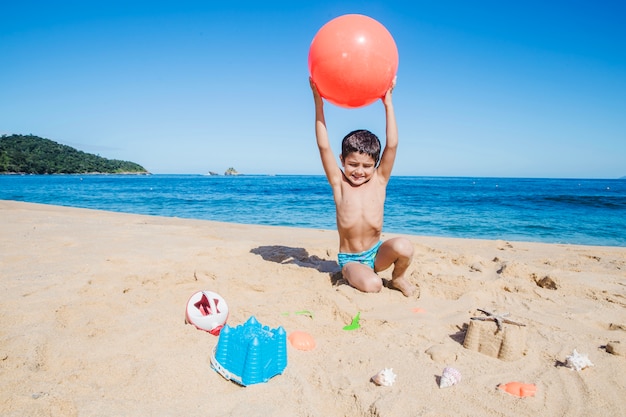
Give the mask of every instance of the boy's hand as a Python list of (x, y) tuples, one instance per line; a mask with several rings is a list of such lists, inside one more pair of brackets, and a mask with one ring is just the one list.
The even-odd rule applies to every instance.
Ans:
[(387, 106), (392, 104), (392, 94), (393, 90), (396, 86), (397, 76), (392, 80), (392, 83), (390, 87), (385, 94), (385, 95), (382, 99), (384, 105)]

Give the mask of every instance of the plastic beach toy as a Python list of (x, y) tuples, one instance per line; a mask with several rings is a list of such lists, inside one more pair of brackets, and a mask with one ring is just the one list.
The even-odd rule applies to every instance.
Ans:
[(309, 333), (302, 331), (294, 331), (287, 337), (292, 346), (298, 350), (307, 351), (313, 350), (316, 346), (316, 343), (314, 339)]
[(226, 325), (222, 328), (217, 345), (211, 359), (211, 367), (226, 379), (244, 386), (265, 382), (271, 378), (283, 372), (287, 365), (286, 331), (281, 327), (272, 329), (259, 323), (253, 315), (245, 323), (234, 328)]
[(360, 318), (360, 312), (358, 312), (354, 318), (352, 320), (350, 324), (343, 327), (343, 330), (355, 330), (359, 328), (360, 326), (360, 322), (359, 324)]
[(219, 294), (209, 291), (201, 291), (193, 294), (188, 301), (186, 311), (186, 322), (192, 324), (197, 328), (208, 332), (217, 336), (227, 320), (229, 313), (228, 307), (226, 302)]
[(505, 384), (501, 384), (497, 387), (501, 390), (518, 397), (523, 397), (534, 396), (537, 389), (535, 384), (530, 384), (518, 382), (510, 382)]
[[(297, 315), (299, 315), (306, 316), (312, 319), (314, 318), (314, 313), (308, 310), (299, 310), (301, 311), (296, 311), (292, 314)], [(290, 314), (290, 312), (285, 312), (281, 314), (284, 316), (289, 316)]]

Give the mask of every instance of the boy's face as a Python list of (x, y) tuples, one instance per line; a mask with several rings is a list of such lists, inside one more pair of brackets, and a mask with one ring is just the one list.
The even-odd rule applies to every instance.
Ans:
[(374, 158), (367, 154), (352, 152), (345, 157), (345, 160), (340, 154), (340, 159), (343, 167), (345, 176), (352, 185), (357, 186), (361, 185), (370, 180), (374, 173), (376, 167)]

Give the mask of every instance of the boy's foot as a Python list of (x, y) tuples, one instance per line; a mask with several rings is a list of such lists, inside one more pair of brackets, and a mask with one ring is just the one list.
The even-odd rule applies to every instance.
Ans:
[(397, 289), (397, 290), (401, 291), (404, 296), (409, 297), (413, 296), (417, 292), (417, 287), (404, 278), (396, 278), (391, 280), (389, 284), (391, 288)]

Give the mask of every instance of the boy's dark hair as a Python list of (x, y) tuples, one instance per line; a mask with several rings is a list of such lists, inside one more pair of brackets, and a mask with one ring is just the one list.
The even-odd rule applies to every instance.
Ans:
[(342, 142), (342, 156), (344, 159), (351, 153), (355, 152), (365, 154), (371, 156), (374, 160), (376, 165), (378, 165), (381, 149), (381, 143), (377, 136), (368, 130), (360, 129), (348, 133), (344, 138)]

